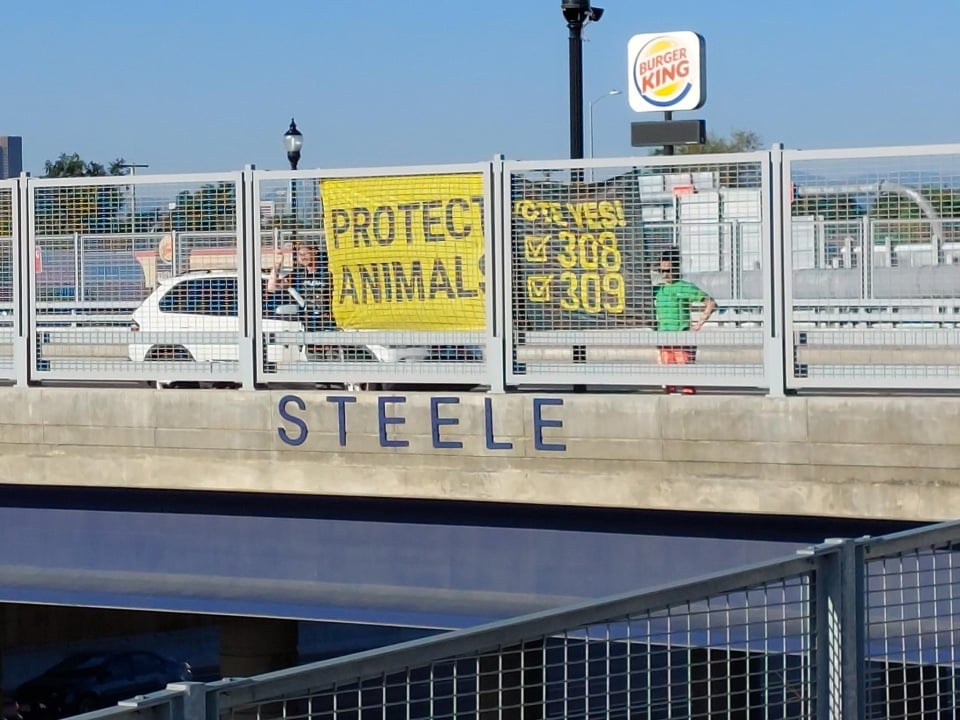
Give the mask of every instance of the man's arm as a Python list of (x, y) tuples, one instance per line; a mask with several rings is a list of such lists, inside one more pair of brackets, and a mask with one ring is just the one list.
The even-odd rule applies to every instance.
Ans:
[(275, 262), (269, 274), (266, 285), (266, 291), (271, 293), (280, 289), (284, 289), (290, 285), (290, 276), (280, 277), (279, 274), (280, 263), (283, 261), (275, 258)]
[(703, 300), (704, 306), (699, 319), (691, 328), (694, 331), (699, 331), (717, 308), (717, 304), (713, 298), (707, 295)]

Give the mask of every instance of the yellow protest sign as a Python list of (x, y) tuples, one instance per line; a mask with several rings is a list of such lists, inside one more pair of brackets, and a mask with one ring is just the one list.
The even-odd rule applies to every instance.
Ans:
[(523, 266), (526, 273), (525, 303), (547, 305), (564, 312), (585, 315), (624, 315), (627, 309), (627, 288), (623, 267), (623, 241), (633, 233), (628, 228), (622, 199), (551, 201), (534, 198), (521, 198), (514, 201), (513, 214), (516, 223), (514, 241), (518, 246), (522, 238)]
[(333, 311), (338, 327), (351, 329), (476, 330), (486, 327), (484, 265), (483, 178), (481, 173), (460, 173), (456, 174), (322, 179), (321, 186), (327, 251), (333, 283)]

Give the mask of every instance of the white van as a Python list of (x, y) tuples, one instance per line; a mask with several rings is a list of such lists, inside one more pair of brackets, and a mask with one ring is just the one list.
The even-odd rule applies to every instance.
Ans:
[[(128, 349), (129, 359), (135, 362), (172, 360), (200, 362), (239, 361), (239, 341), (238, 284), (236, 271), (213, 270), (192, 272), (163, 280), (133, 313), (132, 331), (144, 333), (145, 341), (130, 343)], [(340, 357), (313, 346), (267, 343), (265, 360), (269, 363), (286, 363), (306, 360), (317, 361), (344, 359), (384, 362), (413, 362), (428, 359), (429, 349), (424, 347), (367, 345), (347, 346)], [(304, 329), (298, 314), (284, 314), (296, 300), (292, 295), (286, 308), (266, 302), (260, 328), (268, 338), (274, 334), (302, 333)], [(148, 336), (152, 333), (164, 333), (171, 339), (156, 343)]]

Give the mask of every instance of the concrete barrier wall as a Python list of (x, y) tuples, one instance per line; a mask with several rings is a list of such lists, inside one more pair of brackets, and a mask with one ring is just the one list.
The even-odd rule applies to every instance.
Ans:
[(960, 498), (960, 403), (949, 397), (811, 397), (604, 395), (561, 396), (400, 393), (173, 391), (59, 388), (8, 389), (0, 413), (0, 479), (1, 483), (295, 493), (822, 516), (930, 521), (956, 517)]

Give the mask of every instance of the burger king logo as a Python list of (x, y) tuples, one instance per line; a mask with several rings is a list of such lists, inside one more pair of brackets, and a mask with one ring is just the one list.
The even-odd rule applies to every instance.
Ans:
[(688, 94), (692, 86), (688, 79), (690, 72), (690, 63), (686, 49), (669, 37), (655, 38), (645, 45), (637, 55), (634, 68), (634, 80), (641, 96), (648, 102), (659, 107), (669, 107), (678, 103)]
[(702, 68), (701, 37), (695, 33), (680, 32), (636, 36), (631, 39), (629, 48), (630, 68), (630, 100), (632, 108), (639, 111), (696, 109), (702, 105)]

